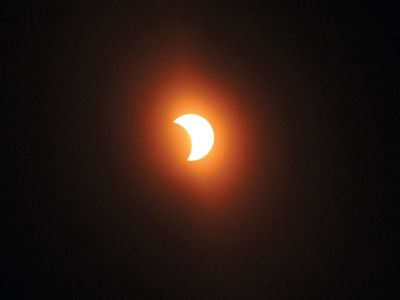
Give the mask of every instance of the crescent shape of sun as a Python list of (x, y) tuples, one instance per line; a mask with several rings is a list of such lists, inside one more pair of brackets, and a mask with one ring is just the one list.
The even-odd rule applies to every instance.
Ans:
[(186, 130), (190, 137), (191, 141), (191, 152), (187, 160), (189, 161), (193, 161), (201, 159), (207, 155), (213, 147), (214, 141), (214, 132), (212, 127), (208, 121), (204, 118), (198, 115), (194, 114), (186, 114), (181, 116), (174, 120), (174, 124), (175, 123), (181, 126)]

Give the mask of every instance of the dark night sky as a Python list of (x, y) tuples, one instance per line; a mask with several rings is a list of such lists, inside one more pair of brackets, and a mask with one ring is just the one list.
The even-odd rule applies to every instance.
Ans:
[[(383, 213), (383, 185), (386, 181), (382, 168), (386, 158), (380, 154), (383, 131), (380, 120), (388, 106), (388, 67), (396, 52), (389, 47), (394, 23), (388, 12), (391, 8), (345, 4), (294, 5), (286, 3), (220, 4), (146, 5), (121, 3), (83, 4), (59, 3), (28, 5), (21, 1), (2, 8), (2, 36), (5, 47), (3, 75), (7, 85), (2, 97), (11, 105), (6, 127), (6, 162), (15, 162), (7, 175), (6, 199), (12, 199), (10, 241), (4, 245), (11, 251), (4, 292), (12, 291), (28, 295), (50, 292), (54, 295), (115, 298), (143, 295), (167, 298), (311, 299), (378, 298), (389, 295), (390, 283), (385, 280), (386, 261), (394, 235), (386, 227), (394, 212)], [(145, 114), (154, 103), (144, 96), (160, 86), (160, 77), (187, 55), (197, 58), (182, 62), (194, 71), (201, 66), (200, 74), (210, 74), (207, 80), (217, 86), (231, 87), (243, 94), (232, 104), (242, 108), (248, 118), (251, 162), (242, 187), (220, 215), (200, 206), (175, 183), (171, 184), (146, 162), (146, 137), (142, 131)], [(121, 120), (126, 114), (127, 107), (131, 107), (131, 134), (136, 137), (128, 147), (121, 140)]]

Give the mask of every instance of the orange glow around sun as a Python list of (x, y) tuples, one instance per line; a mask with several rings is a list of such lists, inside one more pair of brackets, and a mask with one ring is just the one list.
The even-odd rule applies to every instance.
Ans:
[[(221, 199), (229, 197), (240, 184), (241, 180), (245, 175), (244, 169), (246, 157), (245, 149), (247, 144), (244, 125), (246, 116), (241, 114), (240, 108), (235, 107), (235, 98), (229, 98), (229, 94), (224, 92), (197, 75), (185, 73), (185, 76), (176, 76), (171, 80), (166, 80), (164, 85), (159, 86), (157, 93), (151, 96), (152, 107), (145, 124), (149, 152), (148, 156), (149, 168), (156, 174), (175, 186), (179, 190), (184, 190), (188, 193), (206, 200)], [(192, 142), (188, 133), (184, 128), (173, 123), (179, 116), (191, 114), (201, 116), (212, 125), (214, 136), (212, 150), (206, 155), (200, 159), (189, 159), (192, 154)]]
[[(152, 56), (151, 63), (142, 70), (143, 77), (132, 79), (134, 88), (139, 86), (139, 90), (131, 90), (124, 96), (131, 107), (127, 106), (124, 110), (125, 115), (123, 129), (126, 133), (123, 143), (131, 154), (133, 164), (131, 168), (134, 177), (139, 172), (144, 184), (154, 183), (154, 188), (166, 189), (183, 196), (178, 198), (198, 199), (197, 203), (224, 203), (237, 195), (239, 189), (247, 183), (252, 156), (250, 152), (251, 122), (246, 105), (246, 89), (244, 81), (236, 82), (232, 77), (210, 65), (203, 57), (196, 56), (190, 51), (178, 51), (176, 47), (172, 47), (176, 53), (172, 58), (161, 60), (167, 55), (158, 51)], [(187, 130), (174, 122), (182, 115), (197, 115), (208, 121), (213, 130), (213, 144), (207, 155), (200, 157), (191, 156), (193, 142)]]

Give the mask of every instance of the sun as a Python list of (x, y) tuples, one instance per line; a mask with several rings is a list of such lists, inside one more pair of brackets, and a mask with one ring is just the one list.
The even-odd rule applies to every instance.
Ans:
[(194, 114), (185, 114), (175, 119), (173, 122), (181, 126), (186, 130), (190, 137), (191, 141), (191, 152), (187, 160), (190, 161), (194, 161), (199, 160), (205, 157), (211, 150), (214, 144), (214, 131), (211, 125), (208, 120), (201, 116)]

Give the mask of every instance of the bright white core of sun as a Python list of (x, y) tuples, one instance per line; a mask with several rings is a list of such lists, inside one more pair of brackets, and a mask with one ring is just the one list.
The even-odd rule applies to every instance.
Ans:
[(187, 160), (192, 161), (198, 160), (204, 157), (209, 153), (213, 146), (214, 142), (214, 132), (212, 127), (208, 121), (204, 118), (198, 115), (194, 114), (186, 114), (181, 116), (174, 120), (174, 124), (175, 123), (183, 127), (187, 132), (190, 137), (191, 141), (191, 152)]

